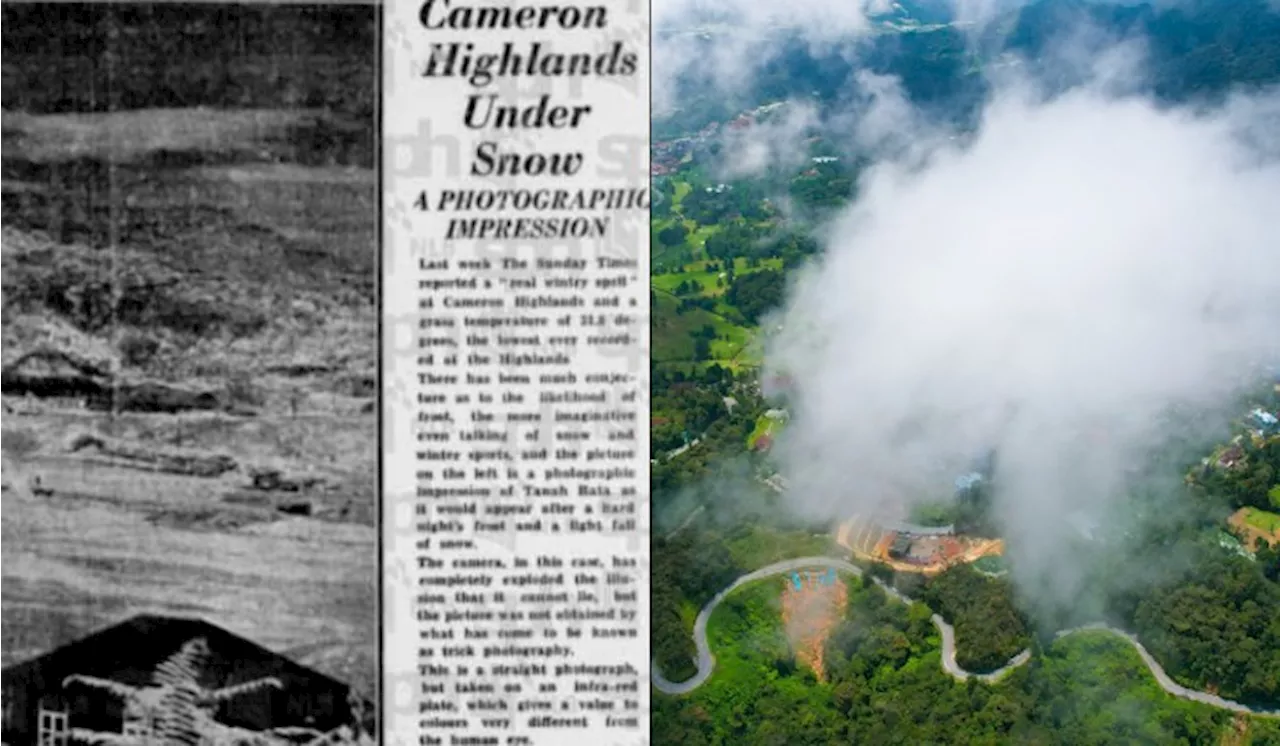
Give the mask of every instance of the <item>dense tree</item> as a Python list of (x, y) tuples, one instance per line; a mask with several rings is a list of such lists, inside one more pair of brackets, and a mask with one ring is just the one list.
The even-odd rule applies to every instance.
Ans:
[(704, 247), (708, 256), (725, 262), (731, 268), (733, 258), (752, 256), (760, 249), (760, 231), (744, 221), (734, 221), (721, 226), (721, 229), (708, 238)]
[(839, 168), (827, 166), (811, 169), (792, 181), (789, 192), (800, 204), (807, 207), (826, 208), (839, 207), (848, 203), (854, 193), (854, 178), (852, 174)]
[(1030, 644), (1031, 640), (1026, 620), (1015, 604), (1011, 585), (1004, 579), (984, 576), (968, 565), (960, 565), (937, 576), (924, 589), (923, 599), (954, 625), (957, 642), (957, 662), (967, 670), (988, 671), (1001, 667)]
[(1142, 639), (1173, 676), (1198, 688), (1211, 687), (1228, 697), (1274, 705), (1280, 701), (1280, 587), (1265, 578), (1262, 567), (1245, 559), (1205, 549), (1184, 578), (1152, 588), (1140, 601), (1131, 623)]
[(1256, 559), (1259, 567), (1264, 577), (1273, 582), (1280, 583), (1280, 542), (1271, 543), (1263, 541), (1256, 551)]
[(751, 324), (758, 324), (761, 317), (781, 304), (787, 289), (785, 276), (780, 272), (773, 270), (763, 270), (742, 275), (733, 279), (732, 284), (726, 294), (726, 300), (738, 309)]
[[(851, 582), (844, 616), (829, 635), (824, 656), (825, 680), (820, 682), (802, 666), (781, 664), (787, 642), (778, 612), (778, 586), (766, 581), (738, 591), (719, 607), (708, 628), (717, 663), (716, 674), (693, 694), (681, 697), (654, 696), (652, 724), (654, 742), (754, 746), (761, 744), (881, 744), (957, 746), (1111, 746), (1115, 744), (1217, 746), (1232, 726), (1230, 713), (1170, 697), (1160, 690), (1128, 643), (1106, 633), (1082, 633), (1061, 640), (995, 687), (971, 680), (961, 685), (944, 674), (938, 664), (937, 639), (924, 604), (905, 605), (891, 600), (875, 585)], [(1256, 720), (1249, 729), (1254, 744), (1270, 742), (1275, 731), (1268, 721)]]
[(682, 222), (678, 221), (658, 232), (658, 238), (664, 246), (672, 247), (681, 245), (686, 239), (688, 234), (688, 230)]

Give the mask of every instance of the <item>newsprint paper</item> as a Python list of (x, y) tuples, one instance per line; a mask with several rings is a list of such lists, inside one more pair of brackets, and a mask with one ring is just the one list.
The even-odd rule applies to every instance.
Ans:
[(649, 743), (649, 6), (636, 0), (573, 4), (443, 0), (354, 3), (5, 2), (3, 6), (3, 507), (3, 743), (7, 746), (279, 746), (505, 744), (606, 746)]
[(384, 66), (383, 405), (384, 707), (388, 743), (401, 744), (640, 744), (648, 742), (648, 216), (648, 5), (640, 0), (607, 0), (593, 4), (491, 4), (465, 0), (390, 0), (385, 7)]

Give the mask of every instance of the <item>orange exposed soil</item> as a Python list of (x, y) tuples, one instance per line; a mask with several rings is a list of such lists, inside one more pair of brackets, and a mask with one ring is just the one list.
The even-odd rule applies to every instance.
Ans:
[(854, 518), (840, 525), (836, 532), (837, 543), (849, 550), (855, 558), (872, 561), (886, 565), (897, 571), (932, 575), (937, 574), (957, 564), (974, 562), (984, 556), (1003, 554), (1004, 545), (1002, 540), (969, 538), (964, 536), (928, 538), (918, 540), (931, 546), (928, 561), (916, 563), (891, 559), (888, 552), (897, 535), (871, 522)]
[(1228, 521), (1234, 532), (1250, 551), (1257, 551), (1262, 541), (1273, 544), (1280, 543), (1280, 529), (1272, 532), (1268, 532), (1257, 526), (1251, 525), (1246, 519), (1248, 508), (1242, 508), (1230, 517)]
[(826, 639), (841, 617), (847, 601), (847, 587), (841, 579), (830, 585), (825, 585), (817, 580), (825, 571), (816, 571), (811, 579), (805, 572), (801, 572), (802, 588), (797, 591), (790, 577), (786, 581), (786, 586), (782, 596), (782, 615), (785, 629), (799, 662), (811, 668), (820, 680), (824, 678), (823, 655)]

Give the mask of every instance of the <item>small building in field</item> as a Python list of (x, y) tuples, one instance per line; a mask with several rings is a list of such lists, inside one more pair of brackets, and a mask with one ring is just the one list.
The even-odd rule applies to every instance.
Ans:
[[(359, 720), (370, 733), (374, 728), (372, 703), (354, 694), (350, 686), (306, 667), (204, 620), (150, 615), (139, 615), (71, 642), (35, 658), (6, 667), (1, 673), (4, 700), (3, 741), (8, 746), (67, 746), (72, 729), (133, 736), (147, 742), (147, 728), (155, 725), (139, 715), (160, 707), (166, 690), (156, 686), (157, 671), (173, 670), (175, 654), (197, 645), (201, 664), (190, 670), (201, 688), (210, 692), (270, 678), (276, 685), (253, 689), (227, 697), (207, 712), (217, 724), (256, 732), (294, 726), (324, 733)], [(104, 690), (102, 683), (137, 693), (131, 697)], [(98, 680), (99, 686), (78, 685), (72, 678)]]
[(1245, 455), (1243, 447), (1238, 443), (1234, 443), (1222, 451), (1218, 458), (1217, 463), (1219, 467), (1227, 469), (1232, 469), (1243, 462)]
[(1253, 424), (1264, 434), (1269, 434), (1276, 431), (1280, 424), (1280, 420), (1275, 415), (1260, 408), (1251, 411), (1250, 418)]
[(886, 528), (901, 535), (927, 537), (950, 536), (955, 534), (955, 529), (953, 525), (931, 526), (926, 526), (903, 521), (890, 521), (886, 523)]
[(892, 541), (888, 553), (891, 558), (896, 559), (906, 559), (910, 554), (913, 541), (913, 537), (906, 534), (897, 534)]

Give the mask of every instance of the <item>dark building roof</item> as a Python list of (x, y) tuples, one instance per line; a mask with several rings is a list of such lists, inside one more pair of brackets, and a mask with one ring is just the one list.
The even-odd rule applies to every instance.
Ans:
[(909, 551), (913, 541), (912, 536), (905, 534), (898, 534), (894, 539), (891, 545), (889, 552), (891, 556), (901, 556), (906, 555)]
[(345, 685), (322, 673), (296, 663), (262, 646), (203, 619), (146, 614), (140, 614), (87, 635), (34, 658), (7, 666), (2, 673), (6, 678), (29, 667), (54, 664), (65, 661), (80, 665), (96, 660), (104, 664), (161, 662), (187, 640), (198, 637), (208, 638), (211, 647), (225, 655), (240, 655), (247, 659), (269, 657), (281, 659), (283, 669), (300, 676), (324, 678), (336, 685)]
[[(352, 722), (351, 687), (202, 619), (139, 615), (90, 634), (37, 657), (7, 667), (0, 671), (4, 692), (14, 711), (7, 704), (3, 736), (7, 744), (34, 743), (35, 716), (41, 702), (72, 710), (73, 726), (77, 717), (86, 718), (101, 731), (120, 718), (119, 706), (86, 705), (63, 692), (63, 680), (74, 674), (103, 678), (134, 686), (149, 686), (155, 668), (192, 639), (205, 638), (211, 654), (199, 677), (201, 686), (221, 688), (266, 677), (278, 678), (283, 687), (221, 706), (217, 718), (226, 723), (257, 730), (286, 726), (308, 726), (324, 731)], [(364, 711), (374, 713), (373, 704), (366, 701)]]
[(42, 349), (27, 353), (5, 366), (0, 374), (0, 388), (6, 394), (18, 396), (29, 395), (40, 397), (75, 397), (98, 396), (109, 390), (109, 380), (106, 372), (93, 364), (59, 351)]

